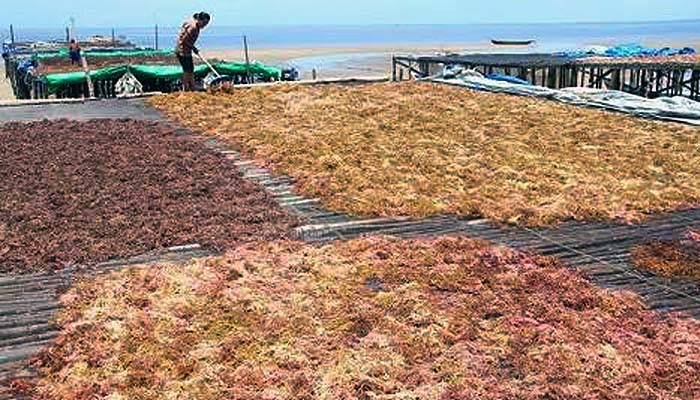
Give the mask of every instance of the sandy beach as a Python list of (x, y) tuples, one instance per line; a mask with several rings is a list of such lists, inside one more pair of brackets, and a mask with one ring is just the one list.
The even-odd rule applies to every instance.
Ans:
[(5, 70), (4, 65), (0, 65), (0, 101), (15, 100), (15, 97), (12, 90), (9, 80), (5, 76)]
[[(439, 44), (415, 46), (403, 44), (382, 46), (348, 47), (253, 49), (249, 52), (251, 61), (258, 61), (272, 65), (288, 65), (296, 67), (300, 72), (302, 79), (309, 79), (312, 75), (312, 70), (316, 70), (318, 78), (338, 78), (354, 76), (387, 76), (390, 72), (392, 54), (430, 54), (435, 53), (477, 51), (482, 52), (507, 51), (507, 48), (493, 46), (486, 43), (481, 44), (467, 43), (460, 45), (445, 45)], [(240, 49), (219, 49), (206, 51), (206, 57), (227, 60), (244, 60), (244, 52)]]
[[(390, 75), (392, 55), (445, 53), (450, 52), (539, 52), (538, 47), (517, 47), (495, 46), (485, 42), (477, 43), (452, 44), (448, 45), (437, 43), (430, 45), (420, 45), (400, 44), (380, 46), (307, 48), (276, 48), (250, 49), (250, 61), (259, 61), (270, 65), (293, 66), (299, 70), (302, 79), (311, 79), (315, 69), (318, 78), (339, 78), (357, 76), (377, 77)], [(208, 57), (226, 60), (244, 60), (243, 49), (217, 49), (206, 51)], [(692, 47), (700, 50), (700, 40), (692, 40), (687, 42), (665, 41), (650, 41), (642, 44), (651, 47)], [(588, 45), (615, 45), (612, 43), (591, 43)]]
[[(332, 47), (323, 47), (313, 48), (307, 47), (291, 48), (262, 48), (258, 49), (252, 48), (249, 50), (250, 58), (268, 63), (282, 63), (294, 59), (315, 56), (323, 56), (335, 54), (385, 53), (389, 54), (394, 53), (400, 54), (432, 52), (469, 51), (485, 50), (494, 49), (495, 47), (487, 43), (479, 44), (471, 43), (467, 43), (456, 45), (445, 45), (437, 43), (430, 45), (420, 45), (400, 44), (381, 46)], [(207, 55), (211, 57), (218, 57), (228, 59), (242, 59), (244, 55), (243, 49), (214, 49), (207, 51)]]

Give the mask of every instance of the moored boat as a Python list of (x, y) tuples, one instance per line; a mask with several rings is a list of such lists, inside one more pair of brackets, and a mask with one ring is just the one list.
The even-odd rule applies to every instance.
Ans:
[(525, 46), (530, 45), (536, 42), (535, 40), (504, 40), (492, 39), (491, 42), (495, 45), (519, 46)]

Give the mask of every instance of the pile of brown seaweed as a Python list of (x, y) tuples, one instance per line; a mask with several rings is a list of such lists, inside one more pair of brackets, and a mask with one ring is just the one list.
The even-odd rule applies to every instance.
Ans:
[(225, 249), (244, 241), (283, 238), (296, 220), (281, 210), (262, 188), (243, 179), (232, 163), (191, 137), (180, 135), (170, 126), (140, 121), (111, 121), (78, 122), (64, 121), (23, 124), (15, 123), (0, 126), (0, 271), (22, 271), (60, 268), (68, 263), (87, 264), (115, 257), (126, 257), (165, 247), (197, 243), (212, 249)]
[(671, 316), (663, 317), (645, 309), (638, 297), (629, 293), (611, 293), (597, 288), (551, 259), (539, 258), (470, 240), (446, 238), (432, 241), (399, 241), (384, 237), (339, 243), (319, 248), (291, 242), (260, 243), (236, 249), (224, 257), (198, 261), (184, 266), (170, 265), (132, 269), (80, 284), (62, 298), (65, 309), (57, 322), (63, 327), (57, 342), (34, 362), (42, 375), (32, 394), (38, 399), (175, 399), (517, 399), (694, 399), (700, 391), (700, 322)]
[(499, 221), (540, 226), (570, 219), (638, 221), (648, 213), (672, 210), (700, 204), (700, 129), (677, 124), (651, 121), (614, 113), (571, 106), (544, 100), (488, 93), (426, 83), (373, 84), (367, 85), (282, 86), (236, 90), (235, 94), (179, 94), (153, 98), (151, 102), (191, 128), (224, 138), (262, 163), (297, 179), (300, 192), (321, 199), (328, 208), (361, 216), (424, 216), (448, 213), (469, 216), (484, 216)]
[[(158, 65), (178, 65), (178, 61), (174, 53), (171, 55), (151, 55), (129, 56), (101, 57), (88, 58), (89, 67), (92, 70), (122, 65), (133, 64)], [(45, 74), (72, 72), (83, 71), (82, 63), (72, 64), (68, 57), (62, 58), (56, 57), (56, 58), (41, 60), (39, 66), (39, 72)]]
[(633, 260), (634, 264), (640, 268), (668, 277), (691, 278), (700, 281), (700, 232), (693, 230), (689, 230), (682, 239), (673, 241), (655, 241), (636, 247), (632, 252)]

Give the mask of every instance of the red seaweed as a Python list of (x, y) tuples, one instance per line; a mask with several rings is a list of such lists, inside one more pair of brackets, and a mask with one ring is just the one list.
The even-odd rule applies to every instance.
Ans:
[(126, 257), (165, 247), (197, 243), (214, 250), (226, 249), (246, 241), (262, 239), (282, 239), (297, 220), (282, 210), (262, 188), (243, 179), (232, 163), (190, 136), (177, 134), (175, 128), (157, 122), (103, 120), (90, 122), (48, 121), (24, 124), (13, 123), (0, 126), (0, 271), (34, 271), (58, 269), (69, 263), (83, 265), (118, 257)]
[(264, 399), (626, 399), (696, 399), (700, 389), (700, 321), (660, 315), (648, 310), (637, 295), (600, 290), (553, 259), (532, 256), (466, 239), (402, 240), (375, 238), (334, 244), (319, 248), (293, 242), (260, 243), (237, 248), (225, 256), (186, 264), (136, 268), (81, 284), (62, 298), (66, 308), (57, 322), (63, 327), (57, 342), (34, 363), (42, 374), (33, 394), (37, 399), (129, 398)]

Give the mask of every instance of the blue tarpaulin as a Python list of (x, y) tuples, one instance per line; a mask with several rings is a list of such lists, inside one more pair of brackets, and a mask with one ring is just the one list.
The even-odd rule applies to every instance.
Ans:
[(695, 49), (689, 47), (679, 48), (652, 48), (646, 47), (636, 44), (628, 44), (605, 48), (596, 47), (591, 49), (567, 51), (562, 54), (568, 57), (584, 57), (597, 56), (618, 58), (627, 57), (652, 57), (696, 54)]
[(499, 81), (507, 82), (516, 84), (531, 85), (528, 81), (512, 76), (493, 73), (494, 74), (489, 74), (485, 76), (488, 79)]

